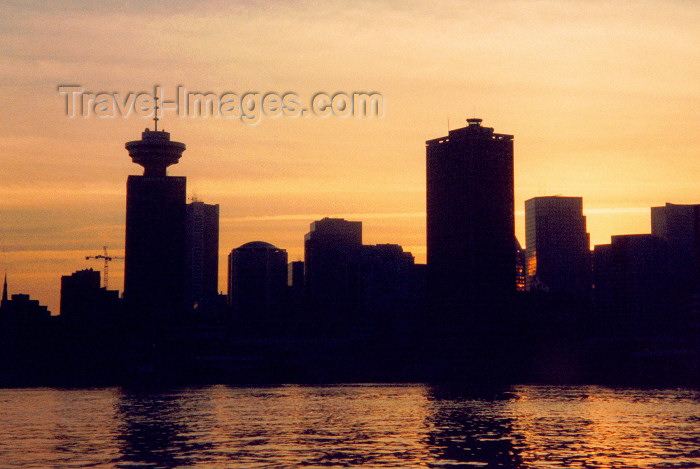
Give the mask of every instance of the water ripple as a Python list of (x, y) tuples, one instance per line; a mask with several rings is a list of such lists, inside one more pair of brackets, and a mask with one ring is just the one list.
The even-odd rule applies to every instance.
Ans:
[(619, 389), (590, 386), (516, 386), (503, 389), (450, 388), (421, 385), (351, 385), (347, 386), (242, 388), (217, 386), (151, 391), (117, 388), (76, 390), (42, 389), (0, 390), (0, 468), (251, 468), (333, 468), (352, 467), (391, 468), (582, 468), (700, 468), (700, 392), (686, 389), (664, 390)]

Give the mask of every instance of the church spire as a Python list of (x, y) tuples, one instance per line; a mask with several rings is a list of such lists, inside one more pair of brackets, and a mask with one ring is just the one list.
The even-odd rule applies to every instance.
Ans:
[(2, 302), (0, 305), (4, 304), (8, 301), (7, 282), (7, 273), (5, 272), (4, 282), (3, 287), (2, 298)]

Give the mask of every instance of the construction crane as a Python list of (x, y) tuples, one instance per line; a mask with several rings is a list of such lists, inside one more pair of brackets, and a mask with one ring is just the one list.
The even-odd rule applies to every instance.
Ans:
[(112, 256), (108, 255), (107, 246), (103, 246), (104, 254), (97, 255), (93, 256), (86, 256), (85, 258), (86, 260), (93, 259), (104, 259), (104, 288), (108, 290), (108, 266), (110, 261), (118, 259), (124, 259), (124, 257)]

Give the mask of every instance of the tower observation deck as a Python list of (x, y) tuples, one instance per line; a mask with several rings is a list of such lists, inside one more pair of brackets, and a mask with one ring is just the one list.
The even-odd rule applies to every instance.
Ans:
[(147, 128), (142, 134), (142, 139), (128, 142), (125, 145), (133, 162), (144, 167), (144, 177), (163, 177), (167, 175), (166, 168), (171, 165), (177, 164), (186, 148), (185, 144), (180, 142), (170, 141), (170, 132), (160, 131), (156, 130), (152, 131)]

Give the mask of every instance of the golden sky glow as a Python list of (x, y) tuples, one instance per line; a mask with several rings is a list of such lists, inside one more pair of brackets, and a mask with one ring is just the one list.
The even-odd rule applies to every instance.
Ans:
[[(305, 98), (319, 91), (379, 91), (385, 98), (385, 115), (382, 119), (326, 118), (265, 118), (256, 126), (243, 125), (239, 120), (166, 116), (161, 125), (189, 148), (170, 174), (188, 176), (188, 194), (221, 206), (221, 290), (225, 281), (225, 257), (231, 249), (251, 240), (265, 240), (288, 250), (291, 260), (303, 257), (303, 237), (310, 223), (322, 216), (344, 216), (363, 221), (364, 243), (399, 243), (425, 262), (425, 140), (446, 135), (448, 118), (452, 128), (464, 126), (466, 117), (482, 117), (485, 125), (515, 136), (516, 231), (524, 243), (523, 206), (526, 198), (547, 195), (583, 196), (592, 245), (609, 242), (610, 235), (649, 232), (649, 206), (667, 203), (699, 203), (700, 105), (700, 4), (693, 1), (551, 1), (384, 2), (247, 2), (105, 2), (4, 2), (0, 9), (0, 231), (0, 269), (7, 269), (11, 293), (30, 293), (57, 314), (61, 276), (86, 267), (101, 268), (101, 262), (84, 260), (107, 244), (114, 255), (123, 254), (126, 176), (141, 172), (129, 159), (123, 143), (137, 139), (151, 121), (143, 118), (67, 118), (57, 85), (78, 84), (90, 91), (139, 92), (160, 84), (168, 95), (180, 84), (195, 92), (294, 92)], [(112, 263), (109, 283), (121, 289), (123, 263)]]

